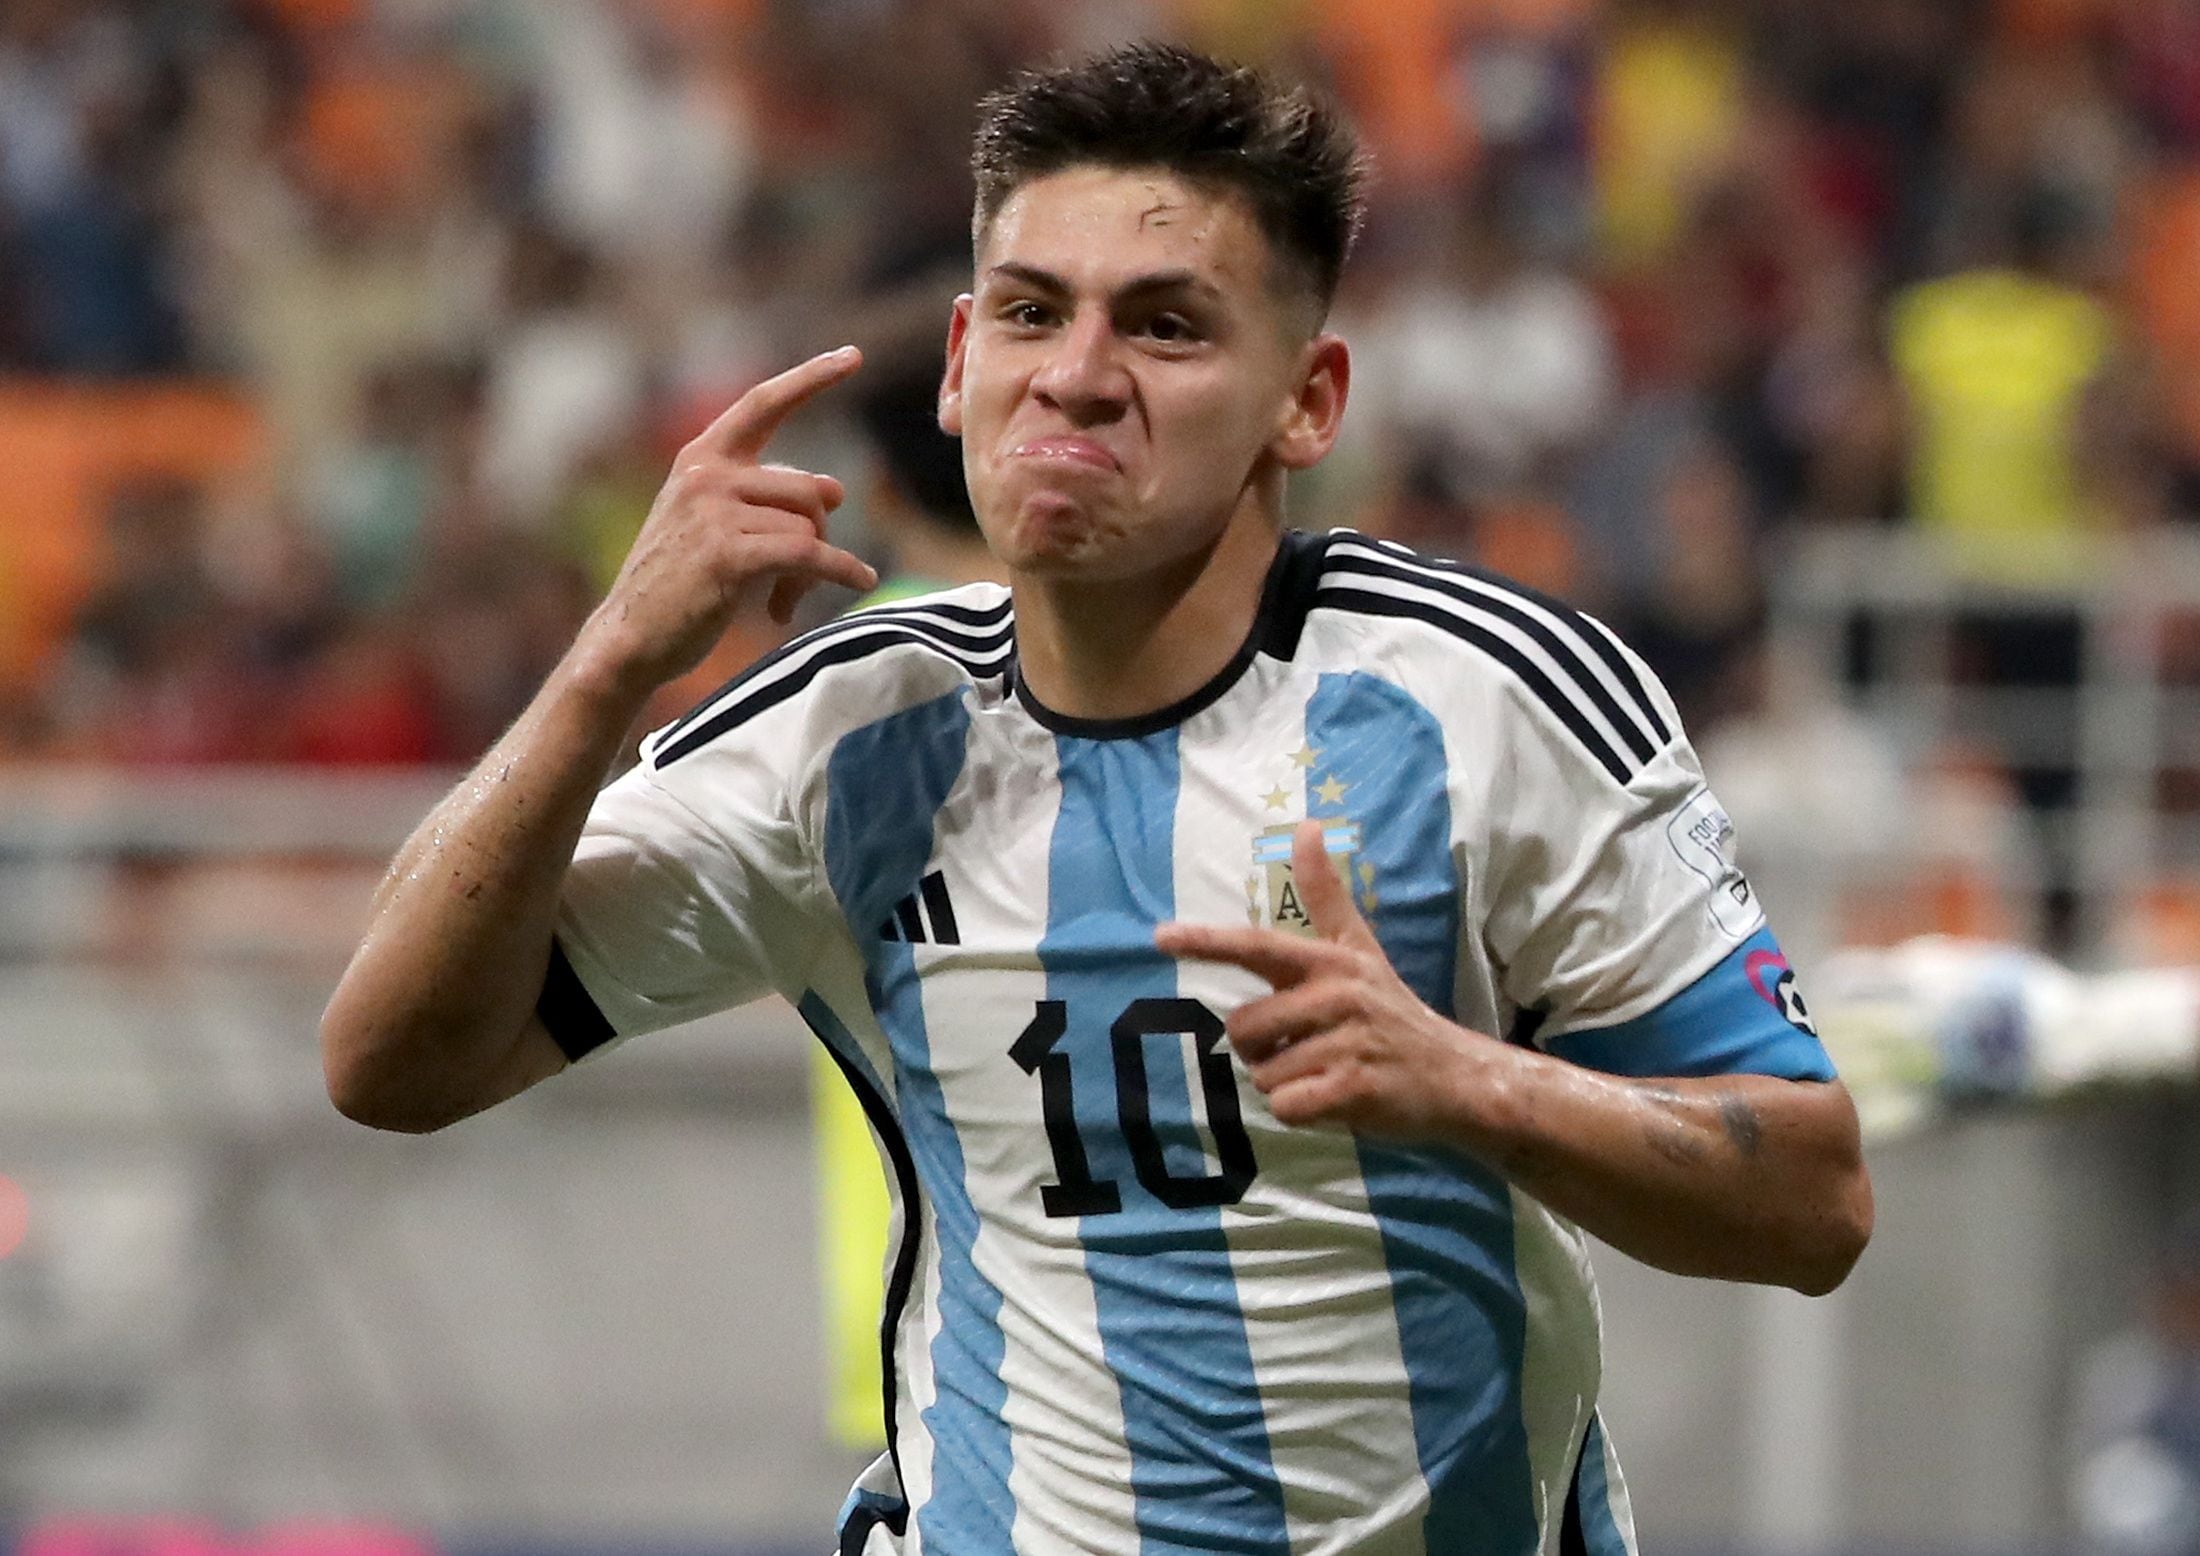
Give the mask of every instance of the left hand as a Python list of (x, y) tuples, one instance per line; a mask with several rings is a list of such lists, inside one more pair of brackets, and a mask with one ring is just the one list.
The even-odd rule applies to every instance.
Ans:
[(1234, 964), (1268, 981), (1275, 991), (1242, 1005), (1226, 1019), (1227, 1034), (1277, 1119), (1290, 1125), (1334, 1124), (1408, 1143), (1458, 1143), (1464, 1098), (1496, 1048), (1495, 1041), (1449, 1022), (1421, 1001), (1398, 975), (1327, 858), (1318, 821), (1301, 822), (1293, 837), (1293, 881), (1315, 931), (1313, 939), (1274, 930), (1171, 923), (1156, 929), (1156, 946), (1171, 957)]

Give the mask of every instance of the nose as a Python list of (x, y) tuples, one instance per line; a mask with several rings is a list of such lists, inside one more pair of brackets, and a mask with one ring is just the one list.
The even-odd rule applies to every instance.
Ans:
[(1130, 400), (1130, 379), (1115, 351), (1117, 344), (1111, 322), (1097, 311), (1081, 311), (1055, 337), (1046, 361), (1033, 380), (1033, 393), (1044, 404), (1063, 413), (1075, 425), (1103, 424), (1121, 417)]

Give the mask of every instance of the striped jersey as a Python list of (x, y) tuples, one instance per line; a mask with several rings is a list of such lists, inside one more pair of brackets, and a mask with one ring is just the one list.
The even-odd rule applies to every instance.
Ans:
[(642, 762), (601, 793), (569, 871), (542, 1013), (572, 1056), (777, 990), (797, 1007), (864, 1105), (896, 1203), (882, 1328), (889, 1446), (843, 1507), (838, 1549), (853, 1556), (1222, 1552), (1273, 1555), (1632, 1553), (1627, 1495), (1598, 1414), (1598, 1305), (1581, 1234), (1471, 1155), (1277, 1122), (1224, 1039), (1223, 1018), (1267, 987), (1245, 970), (1163, 957), (1152, 931), (1168, 919), (1303, 928), (1289, 839), (1309, 816), (1397, 971), (1428, 1005), (1472, 1029), (1618, 1074), (1832, 1076), (1664, 689), (1600, 623), (1502, 580), (1342, 531), (1284, 536), (1249, 640), (1208, 686), (1150, 717), (1101, 724), (1043, 708), (1018, 676), (1011, 595), (987, 584), (857, 613), (801, 637), (644, 742)]

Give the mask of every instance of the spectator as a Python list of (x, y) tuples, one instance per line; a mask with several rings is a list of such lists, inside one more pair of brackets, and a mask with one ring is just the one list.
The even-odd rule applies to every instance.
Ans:
[(1919, 525), (1958, 546), (1972, 571), (2004, 580), (2064, 576), (2081, 563), (2086, 537), (2105, 526), (2098, 469), (2088, 467), (2087, 400), (2101, 389), (2119, 345), (2117, 325), (2106, 307), (2075, 282), (2071, 273), (2090, 234), (2077, 225), (2078, 213), (2048, 188), (2033, 186), (2006, 222), (2007, 240), (1978, 264), (1943, 279), (1919, 284), (1897, 298), (1890, 314), (1891, 352), (1908, 402), (1911, 506)]
[(589, 451), (609, 439), (641, 413), (644, 391), (643, 370), (635, 344), (610, 308), (607, 271), (588, 251), (539, 228), (518, 233), (510, 252), (506, 280), (506, 318), (491, 353), (486, 384), (483, 472), (490, 489), (516, 523), (541, 532), (560, 493)]
[(1607, 414), (1616, 383), (1610, 334), (1595, 298), (1561, 267), (1538, 258), (1529, 246), (1530, 214), (1522, 188), (1494, 177), (1477, 184), (1417, 237), (1420, 252), (1361, 336), (1365, 383), (1381, 386), (1382, 400), (1362, 406), (1404, 442), (1447, 467), (1449, 487), (1470, 501), (1541, 483), (1575, 453)]
[(181, 344), (166, 271), (163, 233), (154, 218), (143, 96), (146, 88), (126, 15), (113, 5), (71, 6), (51, 0), (23, 0), (0, 9), (0, 286), (13, 293), (13, 324), (0, 341), (18, 366), (42, 372), (111, 375), (158, 371), (177, 365)]

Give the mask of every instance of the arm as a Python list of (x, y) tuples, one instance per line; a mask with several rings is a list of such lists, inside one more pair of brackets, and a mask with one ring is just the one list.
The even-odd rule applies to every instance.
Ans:
[(594, 797), (653, 689), (700, 661), (759, 579), (772, 579), (768, 608), (785, 621), (802, 590), (823, 579), (868, 589), (876, 580), (868, 566), (822, 540), (825, 518), (843, 496), (837, 480), (759, 462), (772, 432), (796, 407), (853, 372), (861, 359), (848, 350), (820, 356), (753, 388), (681, 452), (616, 581), (524, 715), (403, 845), (375, 895), (371, 925), (326, 1008), (320, 1030), (330, 1097), (347, 1116), (379, 1128), (433, 1130), (503, 1100), (564, 1067), (564, 1056), (533, 1011), (550, 957), (561, 886)]
[(1398, 977), (1325, 859), (1318, 826), (1304, 824), (1295, 838), (1293, 874), (1318, 934), (1313, 940), (1271, 931), (1172, 924), (1157, 932), (1164, 953), (1237, 964), (1271, 982), (1276, 992), (1243, 1005), (1227, 1019), (1230, 1038), (1279, 1121), (1338, 1125), (1408, 1143), (1451, 1147), (1472, 1153), (1542, 1203), (1625, 1253), (1675, 1273), (1787, 1285), (1817, 1295), (1843, 1280), (1869, 1237), (1873, 1212), (1854, 1109), (1840, 1085), (1740, 1075), (1701, 1079), (1635, 1080), (1605, 1075), (1459, 1027), (1425, 1006)]

